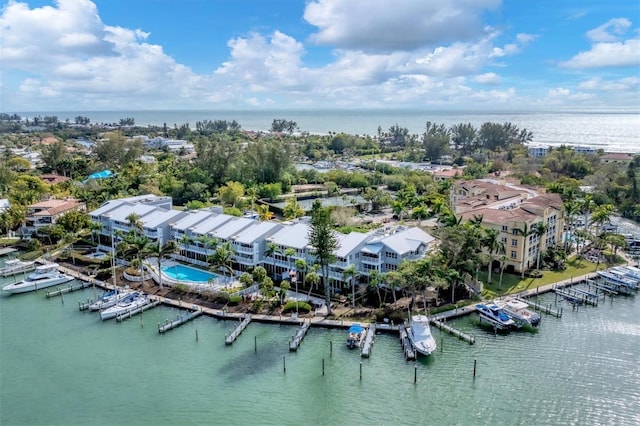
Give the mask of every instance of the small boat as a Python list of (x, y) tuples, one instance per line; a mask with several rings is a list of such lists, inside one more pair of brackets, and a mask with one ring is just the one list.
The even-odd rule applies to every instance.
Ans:
[(34, 270), (26, 279), (3, 287), (3, 291), (6, 291), (10, 293), (21, 293), (33, 291), (40, 289), (49, 287), (67, 282), (72, 280), (74, 278), (58, 271), (59, 264), (54, 263), (38, 266)]
[(122, 300), (128, 296), (131, 292), (127, 290), (112, 290), (105, 293), (97, 300), (89, 305), (88, 309), (91, 311), (96, 311), (106, 309), (111, 307), (115, 305)]
[(482, 322), (483, 319), (487, 321), (495, 327), (501, 329), (508, 329), (515, 326), (515, 321), (509, 317), (509, 315), (502, 309), (493, 303), (487, 304), (476, 304), (476, 308)]
[(539, 325), (541, 318), (539, 314), (530, 310), (528, 303), (515, 299), (509, 299), (505, 300), (498, 300), (494, 303), (505, 312), (510, 318), (514, 320), (516, 328), (520, 328), (527, 324), (535, 327)]
[(100, 312), (101, 319), (106, 320), (117, 317), (117, 316), (129, 313), (148, 304), (149, 302), (148, 296), (143, 293), (135, 291), (129, 294), (123, 299), (115, 305)]
[(352, 349), (360, 346), (361, 339), (364, 332), (364, 328), (360, 324), (356, 323), (351, 326), (348, 331), (347, 346)]
[(429, 318), (425, 315), (415, 315), (411, 317), (408, 329), (408, 336), (412, 345), (417, 353), (427, 356), (436, 350), (436, 342), (431, 333)]
[(31, 271), (35, 269), (35, 261), (22, 261), (18, 259), (11, 259), (6, 261), (4, 267), (0, 268), (0, 276), (6, 277), (18, 274), (18, 273)]

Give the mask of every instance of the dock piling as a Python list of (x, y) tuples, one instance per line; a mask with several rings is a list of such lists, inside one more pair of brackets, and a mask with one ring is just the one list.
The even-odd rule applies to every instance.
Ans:
[(325, 360), (326, 359), (322, 358), (322, 376), (326, 375), (325, 374)]
[(417, 363), (414, 363), (414, 384), (418, 383), (417, 382)]
[(359, 378), (361, 382), (362, 380), (362, 361), (360, 361), (359, 370)]
[(475, 381), (476, 373), (477, 359), (474, 359), (473, 376), (473, 377)]

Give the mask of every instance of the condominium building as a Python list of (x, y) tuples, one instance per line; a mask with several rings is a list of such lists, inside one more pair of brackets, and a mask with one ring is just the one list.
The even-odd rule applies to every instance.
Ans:
[[(537, 263), (538, 253), (542, 254), (550, 247), (562, 242), (562, 235), (564, 227), (563, 204), (559, 194), (539, 192), (540, 190), (518, 186), (513, 184), (503, 184), (490, 180), (473, 180), (460, 183), (454, 187), (455, 199), (454, 207), (457, 215), (462, 216), (463, 221), (482, 219), (481, 225), (486, 228), (493, 228), (499, 232), (499, 241), (504, 245), (505, 251), (503, 261), (506, 272), (520, 272), (535, 268)], [(540, 222), (545, 226), (545, 231), (541, 236), (532, 231)], [(496, 255), (495, 268), (500, 266)]]

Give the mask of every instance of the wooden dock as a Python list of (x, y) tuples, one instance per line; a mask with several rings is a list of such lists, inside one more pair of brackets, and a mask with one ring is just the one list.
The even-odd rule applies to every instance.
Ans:
[(376, 324), (372, 324), (366, 329), (366, 334), (362, 348), (361, 353), (361, 357), (365, 358), (369, 358), (374, 339), (376, 328)]
[(400, 341), (403, 348), (404, 355), (406, 360), (416, 360), (416, 353), (411, 343), (409, 338), (405, 327), (399, 327), (399, 333)]
[(157, 306), (161, 303), (157, 301), (150, 301), (150, 302), (138, 308), (134, 309), (131, 310), (125, 313), (116, 316), (116, 321), (121, 322), (139, 313), (141, 313), (147, 310)]
[(574, 305), (578, 304), (584, 304), (588, 305), (597, 306), (598, 302), (598, 297), (592, 293), (580, 291), (576, 290), (577, 289), (563, 288), (564, 289), (555, 288), (554, 291), (556, 294), (562, 297)]
[(297, 351), (297, 350), (303, 339), (310, 327), (310, 322), (304, 322), (298, 329), (296, 333), (292, 338), (289, 343), (289, 351)]
[(233, 331), (225, 336), (225, 345), (232, 345), (237, 338), (244, 330), (248, 326), (251, 321), (251, 315), (246, 315), (239, 323)]
[(201, 315), (203, 311), (199, 310), (194, 311), (189, 311), (180, 315), (178, 315), (176, 319), (172, 320), (167, 320), (162, 324), (158, 324), (158, 332), (161, 334), (178, 327), (183, 324)]
[(551, 308), (551, 305), (548, 306), (540, 304), (529, 299), (521, 297), (517, 297), (516, 300), (526, 303), (530, 306), (535, 310), (560, 318), (562, 317), (562, 308), (555, 310)]
[(6, 248), (0, 248), (0, 256), (3, 256), (12, 253), (17, 252), (18, 250), (14, 248), (8, 247), (4, 247)]
[(475, 343), (475, 336), (470, 335), (465, 333), (460, 330), (456, 329), (450, 325), (444, 322), (434, 318), (429, 319), (432, 324), (441, 330), (445, 331), (454, 336), (472, 345)]
[(68, 287), (58, 288), (55, 290), (48, 291), (45, 293), (45, 297), (48, 298), (59, 296), (68, 293), (72, 292), (89, 287), (91, 285), (81, 280), (80, 284), (75, 285), (71, 284)]

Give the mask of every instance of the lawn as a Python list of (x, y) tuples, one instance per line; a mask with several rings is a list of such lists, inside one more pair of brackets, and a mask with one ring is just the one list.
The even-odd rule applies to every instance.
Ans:
[[(504, 273), (501, 288), (499, 284), (500, 273), (492, 273), (492, 279), (493, 283), (487, 283), (487, 274), (486, 270), (478, 274), (478, 279), (485, 283), (482, 296), (489, 299), (503, 295), (513, 293), (546, 285), (583, 275), (596, 271), (596, 264), (583, 259), (579, 261), (575, 256), (566, 262), (567, 269), (563, 271), (543, 271), (543, 276), (540, 278), (530, 278), (526, 277), (523, 279), (518, 275)], [(608, 264), (602, 263), (597, 268), (601, 270), (607, 268)]]

